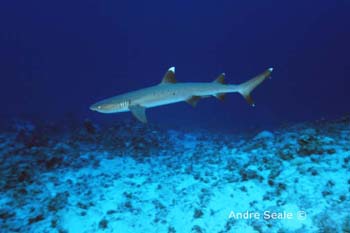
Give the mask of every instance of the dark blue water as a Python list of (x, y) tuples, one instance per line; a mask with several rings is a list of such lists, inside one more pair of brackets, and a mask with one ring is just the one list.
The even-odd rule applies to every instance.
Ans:
[[(266, 0), (262, 1), (159, 1), (13, 1), (0, 1), (0, 232), (67, 232), (71, 233), (106, 232), (130, 233), (147, 232), (183, 233), (236, 232), (350, 232), (350, 177), (350, 119), (349, 115), (350, 83), (350, 1), (289, 1)], [(88, 106), (102, 99), (133, 90), (159, 84), (167, 69), (176, 66), (176, 79), (180, 82), (211, 82), (224, 71), (228, 83), (239, 84), (274, 66), (273, 78), (265, 82), (252, 93), (257, 106), (253, 108), (238, 94), (229, 94), (223, 103), (212, 97), (200, 101), (195, 109), (187, 103), (179, 103), (146, 110), (149, 124), (138, 123), (130, 113), (114, 114), (102, 114), (90, 111)], [(280, 218), (265, 218), (265, 212), (279, 214)], [(255, 215), (246, 218), (237, 216), (247, 213)], [(293, 216), (286, 220), (285, 212)]]
[(0, 76), (2, 81), (0, 89), (1, 118), (9, 118), (19, 116), (56, 120), (70, 114), (79, 118), (91, 118), (104, 121), (112, 121), (127, 117), (126, 114), (107, 116), (90, 112), (87, 107), (95, 101), (124, 92), (158, 83), (169, 66), (177, 66), (177, 81), (211, 81), (222, 72), (226, 72), (228, 82), (239, 83), (252, 77), (270, 66), (274, 67), (273, 79), (257, 89), (254, 94), (258, 108), (252, 109), (237, 95), (232, 95), (223, 103), (218, 103), (215, 99), (202, 101), (195, 110), (183, 103), (149, 110), (148, 114), (151, 121), (159, 123), (169, 123), (222, 128), (246, 125), (274, 125), (290, 121), (300, 121), (341, 116), (349, 112), (348, 104), (349, 94), (345, 88), (349, 86), (350, 18), (349, 14), (350, 4), (346, 1), (310, 1), (306, 2), (254, 1), (245, 2), (229, 1), (212, 2), (208, 1), (146, 2), (110, 2), (80, 1), (55, 3), (44, 1), (29, 2), (23, 1), (1, 2), (0, 9), (1, 34), (0, 41)]

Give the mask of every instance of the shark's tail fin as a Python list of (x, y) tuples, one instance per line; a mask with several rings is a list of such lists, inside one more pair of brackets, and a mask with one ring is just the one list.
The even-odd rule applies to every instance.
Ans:
[(260, 84), (266, 79), (269, 78), (273, 70), (273, 68), (269, 68), (264, 72), (257, 76), (239, 85), (238, 86), (238, 91), (246, 100), (250, 105), (255, 106), (254, 101), (251, 96), (251, 92)]

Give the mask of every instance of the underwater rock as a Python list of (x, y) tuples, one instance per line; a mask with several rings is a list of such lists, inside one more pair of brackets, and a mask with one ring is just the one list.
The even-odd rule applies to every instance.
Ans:
[(272, 132), (268, 131), (263, 131), (261, 132), (254, 137), (254, 140), (270, 140), (274, 138), (274, 134)]
[(29, 218), (28, 223), (31, 224), (44, 220), (44, 216), (41, 214), (38, 215), (32, 218)]
[(39, 147), (49, 147), (53, 139), (54, 135), (54, 133), (58, 133), (60, 131), (58, 130), (53, 130), (54, 126), (50, 125), (47, 125), (43, 124), (39, 126), (35, 126), (31, 123), (30, 126), (24, 125), (26, 126), (20, 127), (16, 126), (15, 137), (15, 142), (23, 145), (28, 148)]
[(318, 170), (312, 167), (310, 169), (309, 167), (307, 171), (313, 176), (315, 176), (319, 175)]
[(99, 140), (98, 135), (92, 134), (87, 133), (85, 129), (77, 129), (70, 134), (69, 135), (69, 140), (67, 144), (68, 144), (73, 147), (77, 147), (81, 146), (81, 144), (89, 143), (93, 144), (94, 143), (98, 143)]
[(29, 132), (33, 132), (36, 128), (36, 127), (32, 122), (24, 120), (16, 119), (11, 123), (10, 127), (10, 131), (15, 131), (13, 132), (17, 133), (21, 131)]
[(61, 157), (53, 157), (51, 158), (45, 162), (45, 165), (46, 169), (50, 170), (51, 169), (57, 168), (58, 167), (62, 164), (63, 160), (63, 158)]
[(34, 125), (33, 123), (31, 127), (27, 127), (19, 128), (21, 129), (13, 132), (16, 136), (16, 142), (22, 144), (28, 148), (37, 147), (41, 148), (42, 147), (51, 147), (52, 142), (54, 141), (64, 134), (62, 125), (50, 122), (39, 122)]
[(49, 138), (43, 133), (39, 130), (37, 129), (33, 131), (27, 131), (23, 130), (19, 131), (16, 137), (16, 141), (23, 144), (27, 147), (29, 148), (36, 147), (47, 147), (49, 144)]
[(78, 207), (82, 209), (87, 210), (90, 206), (90, 205), (82, 203), (83, 202), (78, 202), (77, 204), (77, 208)]
[(23, 182), (30, 181), (31, 179), (31, 175), (26, 171), (21, 171), (18, 176), (18, 182)]
[(176, 231), (174, 227), (170, 226), (168, 228), (168, 232), (166, 233), (176, 233)]
[(299, 147), (298, 154), (301, 156), (319, 155), (328, 154), (332, 154), (336, 153), (336, 151), (332, 146), (334, 143), (334, 139), (330, 137), (326, 136), (318, 136), (313, 134), (315, 134), (314, 130), (308, 130), (307, 132), (311, 131), (312, 133), (304, 134), (299, 137), (298, 141)]
[(284, 183), (278, 183), (276, 187), (276, 196), (280, 196), (287, 188), (287, 185)]
[[(79, 132), (65, 132), (53, 139), (53, 135), (48, 134), (49, 142), (47, 147), (38, 146), (27, 148), (15, 141), (15, 133), (0, 135), (1, 150), (5, 151), (0, 158), (0, 189), (0, 225), (12, 226), (3, 228), (5, 232), (36, 232), (47, 231), (68, 232), (69, 226), (86, 224), (86, 228), (80, 231), (113, 231), (115, 225), (125, 223), (125, 232), (146, 232), (150, 229), (161, 232), (238, 232), (241, 227), (247, 231), (274, 232), (288, 232), (289, 227), (282, 222), (264, 221), (248, 222), (222, 218), (225, 214), (224, 208), (249, 208), (253, 210), (283, 209), (291, 202), (307, 210), (309, 219), (304, 226), (292, 232), (312, 232), (317, 226), (325, 232), (348, 232), (349, 226), (345, 211), (349, 203), (349, 189), (350, 179), (346, 177), (350, 162), (349, 145), (350, 127), (333, 125), (330, 132), (325, 124), (319, 128), (305, 125), (271, 132), (261, 132), (252, 140), (250, 134), (240, 138), (236, 136), (223, 140), (206, 132), (171, 132), (162, 130), (153, 125), (147, 126), (119, 122), (112, 128), (100, 128), (91, 134), (80, 124)], [(333, 221), (324, 221), (319, 225), (314, 209), (324, 209), (326, 204), (335, 209), (324, 213), (323, 218), (331, 218)], [(183, 213), (187, 220), (194, 223), (182, 226), (174, 221), (174, 216)], [(336, 212), (343, 213), (337, 218), (332, 218)], [(331, 149), (335, 150), (335, 156), (329, 156)], [(314, 147), (319, 150), (317, 155)], [(215, 224), (210, 223), (215, 218)]]
[(125, 121), (121, 121), (110, 127), (98, 130), (90, 130), (90, 122), (88, 125), (89, 133), (85, 130), (77, 130), (71, 136), (69, 145), (81, 146), (82, 143), (88, 143), (104, 149), (118, 151), (119, 155), (126, 154), (131, 154), (139, 161), (143, 161), (143, 158), (155, 153), (163, 149), (168, 149), (172, 147), (170, 143), (168, 142), (169, 138), (167, 133), (154, 126), (151, 124), (144, 125), (137, 122)]
[(229, 158), (227, 161), (226, 168), (228, 170), (232, 172), (232, 171), (236, 171), (237, 168), (240, 167), (240, 166), (237, 160), (233, 158)]
[(96, 128), (94, 124), (93, 124), (91, 120), (87, 119), (86, 119), (83, 124), (85, 129), (88, 134), (95, 134), (96, 132)]
[(342, 124), (349, 125), (350, 121), (350, 115), (349, 113), (347, 114), (346, 115), (334, 120), (333, 122), (336, 124)]
[(205, 233), (205, 232), (200, 226), (196, 225), (194, 225), (191, 230), (191, 233)]
[(231, 232), (232, 228), (236, 223), (236, 220), (233, 218), (229, 218), (226, 222), (224, 231), (221, 231), (218, 233), (222, 233)]
[(334, 221), (330, 216), (332, 216), (332, 214), (326, 211), (324, 212), (322, 212), (314, 217), (313, 221), (318, 228), (319, 228), (319, 232), (326, 233), (330, 233), (339, 232), (338, 229), (337, 225)]
[(278, 161), (273, 161), (273, 163), (268, 164), (267, 169), (271, 170), (270, 171), (268, 178), (271, 180), (273, 180), (277, 178), (281, 173), (283, 170), (282, 164), (281, 162), (277, 160)]
[(66, 154), (72, 151), (74, 149), (71, 146), (65, 143), (57, 143), (53, 148), (54, 153), (59, 154)]
[(1, 177), (1, 178), (3, 182), (0, 182), (1, 186), (0, 187), (6, 190), (19, 189), (21, 189), (27, 185), (33, 183), (33, 177), (35, 173), (34, 172), (30, 167), (24, 166), (26, 167), (12, 167), (11, 169), (7, 170), (7, 174), (6, 175)]
[(52, 228), (56, 228), (57, 226), (57, 221), (59, 220), (55, 219), (52, 219), (51, 222), (51, 226)]
[(57, 211), (62, 209), (66, 206), (68, 202), (69, 192), (67, 191), (63, 192), (61, 192), (55, 195), (55, 197), (51, 199), (48, 203), (48, 210), (53, 212), (57, 212)]
[(193, 218), (198, 219), (196, 218), (200, 218), (204, 215), (203, 214), (202, 210), (196, 208), (194, 212)]
[(283, 160), (290, 160), (294, 159), (298, 152), (296, 148), (292, 145), (286, 144), (285, 146), (277, 150), (277, 155)]
[(329, 196), (333, 194), (333, 190), (332, 190), (335, 184), (332, 180), (329, 180), (326, 184), (326, 185), (323, 191), (322, 190), (322, 195), (325, 199), (328, 195)]
[(115, 210), (108, 210), (107, 212), (107, 216), (108, 215), (116, 214), (118, 212)]
[(17, 216), (15, 215), (17, 214), (8, 209), (0, 209), (0, 219), (4, 220), (8, 220), (7, 219)]
[(242, 181), (245, 181), (253, 179), (258, 179), (256, 180), (262, 181), (264, 178), (260, 175), (259, 175), (257, 171), (254, 170), (249, 168), (247, 169), (244, 168), (240, 170), (240, 173)]
[(345, 217), (344, 221), (341, 227), (343, 229), (341, 229), (343, 233), (350, 233), (350, 213), (349, 215)]
[(101, 221), (100, 219), (99, 225), (98, 225), (100, 229), (104, 230), (105, 229), (108, 227), (108, 222), (104, 217)]
[(265, 225), (260, 221), (253, 221), (251, 226), (252, 226), (256, 233), (257, 232), (264, 232)]

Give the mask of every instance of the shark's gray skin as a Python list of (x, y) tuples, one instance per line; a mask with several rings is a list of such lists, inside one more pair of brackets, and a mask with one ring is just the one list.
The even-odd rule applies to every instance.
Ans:
[(137, 119), (144, 123), (148, 122), (145, 112), (146, 108), (148, 108), (185, 101), (193, 106), (195, 106), (200, 99), (213, 96), (222, 100), (225, 94), (238, 92), (245, 98), (250, 105), (254, 106), (254, 102), (250, 95), (254, 88), (256, 87), (266, 79), (270, 77), (273, 68), (269, 68), (264, 72), (248, 81), (238, 85), (229, 84), (225, 84), (224, 81), (225, 74), (223, 73), (216, 79), (212, 82), (204, 83), (177, 83), (175, 77), (175, 68), (171, 67), (164, 76), (160, 84), (146, 88), (119, 95), (100, 101), (92, 105), (89, 109), (102, 113), (114, 113), (130, 111)]

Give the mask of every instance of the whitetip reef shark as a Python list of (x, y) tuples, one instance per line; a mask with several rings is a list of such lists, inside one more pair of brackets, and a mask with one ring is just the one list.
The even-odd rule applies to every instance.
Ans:
[(199, 82), (177, 83), (175, 77), (175, 67), (170, 67), (159, 84), (149, 87), (108, 98), (98, 102), (90, 106), (90, 110), (96, 111), (102, 113), (115, 113), (131, 111), (132, 114), (140, 121), (147, 124), (146, 108), (154, 107), (185, 101), (194, 107), (195, 107), (200, 99), (213, 96), (221, 100), (223, 100), (225, 93), (240, 93), (250, 105), (255, 106), (254, 102), (250, 94), (255, 88), (271, 75), (273, 68), (268, 69), (259, 75), (241, 84), (236, 85), (232, 84), (225, 84), (225, 73), (223, 73), (216, 78), (213, 82)]

